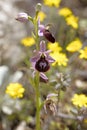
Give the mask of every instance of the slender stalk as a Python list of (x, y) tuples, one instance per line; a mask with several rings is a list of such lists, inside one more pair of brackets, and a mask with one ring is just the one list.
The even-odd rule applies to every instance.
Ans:
[(58, 97), (57, 108), (57, 112), (58, 110), (60, 99), (60, 94), (61, 88), (59, 88), (58, 91)]
[[(35, 83), (35, 87), (36, 99), (36, 130), (41, 130), (40, 121), (40, 99), (39, 101), (40, 97), (39, 86), (39, 72), (36, 73)], [(39, 42), (38, 29), (38, 21), (36, 17), (35, 18), (34, 22), (35, 30), (35, 36), (36, 48), (37, 52), (39, 49)]]
[(35, 38), (36, 46), (36, 50), (39, 50), (39, 42), (38, 29), (38, 21), (36, 17), (34, 22), (35, 30)]
[(39, 73), (37, 71), (36, 84), (36, 130), (40, 130), (40, 101), (39, 103), (40, 99), (39, 101), (40, 96), (39, 87)]

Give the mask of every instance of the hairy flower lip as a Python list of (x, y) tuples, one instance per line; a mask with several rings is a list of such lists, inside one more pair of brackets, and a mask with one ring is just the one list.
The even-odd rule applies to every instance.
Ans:
[(43, 57), (41, 56), (39, 60), (36, 62), (35, 67), (39, 72), (46, 72), (50, 69), (50, 65), (48, 61), (46, 59), (44, 55)]
[(55, 43), (55, 39), (53, 35), (51, 33), (44, 25), (40, 24), (40, 19), (38, 19), (38, 29), (39, 27), (38, 34), (39, 36), (43, 36), (49, 41), (52, 43)]
[(49, 30), (45, 29), (43, 32), (44, 35), (47, 40), (53, 43), (55, 43), (55, 39), (53, 35), (51, 34)]

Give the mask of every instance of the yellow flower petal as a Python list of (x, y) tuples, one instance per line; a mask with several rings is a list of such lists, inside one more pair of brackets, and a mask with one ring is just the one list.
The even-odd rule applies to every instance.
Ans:
[(80, 52), (80, 56), (79, 56), (82, 60), (82, 58), (87, 59), (87, 45), (85, 48), (79, 51)]
[(10, 95), (12, 98), (22, 98), (23, 96), (23, 94), (25, 90), (21, 84), (17, 83), (11, 83), (7, 86), (6, 90), (6, 94)]
[(40, 16), (40, 21), (42, 21), (46, 18), (46, 14), (44, 12), (40, 11), (38, 14), (39, 18)]
[(75, 15), (71, 15), (65, 19), (68, 25), (72, 26), (75, 30), (76, 29), (78, 28), (78, 17), (74, 16)]
[(53, 51), (51, 52), (59, 52), (63, 49), (62, 48), (59, 44), (58, 42), (53, 43), (55, 44), (48, 43), (48, 49), (51, 50)]
[(82, 46), (82, 43), (80, 39), (78, 38), (77, 37), (74, 41), (70, 42), (66, 48), (67, 51), (71, 52), (75, 52), (80, 50)]
[(55, 59), (55, 62), (51, 65), (55, 66), (54, 65), (58, 64), (58, 66), (67, 66), (68, 59), (64, 53), (54, 52), (49, 54)]
[(71, 101), (72, 101), (73, 105), (80, 107), (87, 107), (87, 96), (83, 94), (74, 94), (74, 95)]
[(21, 44), (22, 44), (27, 47), (28, 45), (29, 47), (35, 44), (35, 41), (33, 37), (26, 37), (21, 40)]
[(72, 12), (69, 8), (65, 7), (65, 8), (60, 9), (58, 13), (59, 13), (59, 15), (66, 17), (72, 14)]
[(44, 0), (44, 4), (51, 7), (52, 6), (59, 7), (61, 0)]

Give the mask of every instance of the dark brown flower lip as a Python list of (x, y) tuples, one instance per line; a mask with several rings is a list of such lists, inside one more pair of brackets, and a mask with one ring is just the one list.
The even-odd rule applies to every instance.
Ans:
[(50, 65), (48, 61), (49, 60), (46, 60), (45, 56), (43, 57), (41, 56), (39, 60), (36, 62), (35, 66), (36, 70), (38, 70), (40, 72), (46, 72), (50, 69)]
[(38, 19), (38, 28), (39, 26), (38, 30), (38, 34), (39, 36), (43, 36), (49, 41), (52, 43), (55, 43), (55, 38), (54, 37), (49, 30), (49, 23), (46, 27), (42, 24), (40, 24), (40, 19)]
[(45, 29), (43, 33), (46, 39), (51, 42), (54, 43), (55, 43), (55, 38), (54, 37), (48, 29)]

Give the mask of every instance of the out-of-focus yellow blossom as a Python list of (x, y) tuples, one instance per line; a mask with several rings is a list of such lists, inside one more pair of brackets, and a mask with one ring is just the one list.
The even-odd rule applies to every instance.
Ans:
[(79, 51), (80, 52), (80, 56), (79, 56), (82, 60), (82, 58), (87, 59), (87, 45), (85, 48)]
[(72, 101), (73, 104), (78, 107), (87, 107), (87, 96), (83, 94), (74, 94), (74, 95), (71, 101)]
[(22, 44), (27, 47), (29, 47), (35, 44), (35, 41), (33, 37), (26, 37), (21, 40), (21, 44)]
[(49, 41), (48, 45), (48, 49), (52, 51), (53, 52), (59, 52), (63, 49), (62, 48), (59, 44), (60, 43), (56, 42), (53, 44), (52, 45)]
[(55, 59), (55, 62), (51, 65), (55, 66), (57, 63), (59, 67), (60, 66), (67, 66), (68, 59), (64, 53), (54, 52), (49, 54)]
[(66, 17), (70, 15), (72, 15), (72, 11), (68, 8), (66, 7), (61, 9), (60, 9), (58, 13), (60, 15)]
[(40, 21), (42, 21), (46, 18), (46, 14), (44, 12), (40, 11), (38, 14), (39, 18), (40, 16)]
[(76, 29), (78, 28), (78, 17), (74, 16), (75, 15), (71, 15), (65, 19), (68, 25), (72, 26), (75, 30)]
[(6, 94), (10, 95), (12, 98), (22, 98), (25, 90), (21, 84), (19, 83), (11, 83), (7, 86), (6, 90)]
[(59, 7), (61, 0), (44, 0), (44, 4), (51, 7), (52, 6)]
[(85, 122), (87, 125), (87, 118), (85, 118), (84, 120), (84, 124)]
[(74, 41), (70, 42), (66, 48), (67, 51), (71, 52), (75, 52), (80, 50), (82, 46), (82, 43), (80, 39), (78, 38), (77, 37)]

